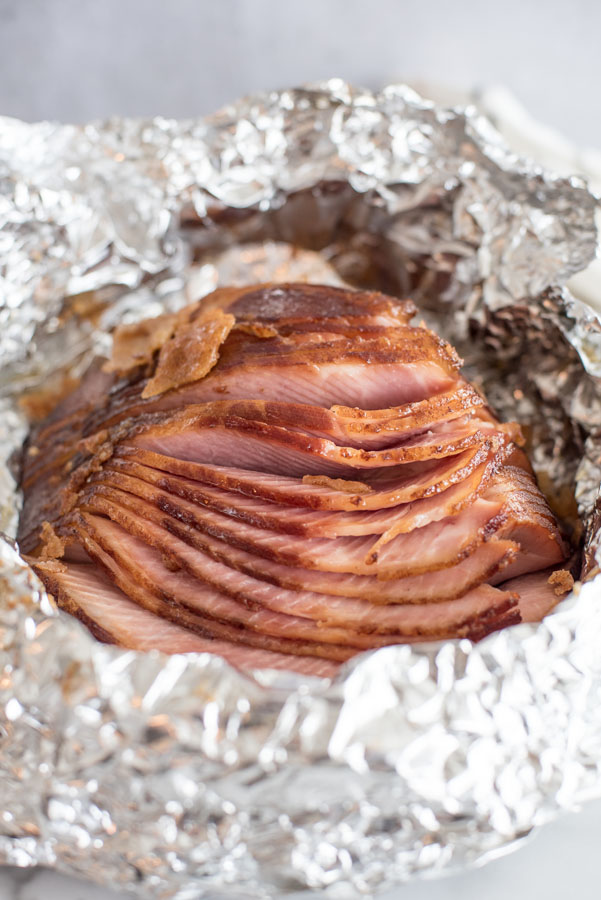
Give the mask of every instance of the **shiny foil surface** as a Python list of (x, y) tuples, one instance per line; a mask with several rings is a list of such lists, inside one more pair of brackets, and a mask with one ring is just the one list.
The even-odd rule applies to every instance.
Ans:
[[(371, 894), (412, 878), (474, 863), (509, 849), (534, 828), (601, 791), (601, 509), (601, 329), (593, 311), (565, 291), (565, 282), (596, 254), (595, 199), (580, 179), (555, 177), (510, 152), (490, 125), (473, 111), (439, 109), (400, 85), (372, 94), (335, 82), (248, 98), (202, 121), (117, 120), (78, 127), (0, 120), (0, 527), (7, 534), (0, 547), (0, 860), (19, 866), (48, 865), (148, 897), (271, 897), (309, 887), (337, 900)], [(12, 542), (19, 508), (17, 456), (33, 400), (81, 376), (94, 353), (109, 353), (113, 325), (178, 308), (221, 284), (285, 279), (366, 285), (417, 298), (425, 318), (456, 344), (498, 413), (524, 422), (540, 484), (579, 541), (581, 582), (542, 624), (512, 627), (473, 645), (467, 641), (385, 648), (348, 662), (334, 682), (266, 671), (243, 675), (212, 654), (165, 657), (102, 646), (76, 621), (56, 609)]]

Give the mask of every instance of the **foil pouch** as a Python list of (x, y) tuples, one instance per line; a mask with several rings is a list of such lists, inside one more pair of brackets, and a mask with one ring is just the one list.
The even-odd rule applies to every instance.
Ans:
[[(375, 94), (334, 82), (249, 97), (204, 120), (117, 120), (80, 126), (0, 120), (0, 526), (7, 535), (0, 543), (0, 860), (17, 866), (48, 865), (148, 897), (268, 897), (309, 888), (336, 899), (371, 894), (425, 873), (430, 876), (502, 853), (539, 825), (601, 791), (601, 584), (599, 546), (601, 522), (601, 328), (594, 312), (567, 292), (565, 282), (595, 257), (597, 200), (579, 178), (556, 177), (509, 151), (492, 127), (473, 110), (440, 109), (399, 85)], [(243, 675), (212, 654), (165, 657), (101, 645), (75, 620), (57, 610), (12, 543), (19, 507), (14, 456), (26, 433), (33, 400), (79, 378), (94, 353), (109, 353), (114, 325), (177, 308), (220, 285), (281, 279), (348, 283), (415, 297), (424, 317), (457, 346), (498, 413), (525, 423), (540, 484), (571, 529), (579, 548), (580, 582), (543, 624), (512, 627), (475, 645), (465, 641), (388, 648), (358, 656), (331, 682), (266, 671)]]

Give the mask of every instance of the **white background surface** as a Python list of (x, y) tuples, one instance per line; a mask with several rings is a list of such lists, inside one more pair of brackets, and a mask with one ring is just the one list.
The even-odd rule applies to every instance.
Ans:
[[(578, 143), (601, 148), (600, 90), (601, 86), (601, 2), (594, 0), (509, 0), (493, 3), (482, 0), (303, 0), (47, 0), (0, 0), (0, 113), (29, 119), (50, 118), (77, 121), (113, 114), (187, 116), (204, 114), (244, 93), (338, 75), (371, 88), (392, 80), (436, 83), (452, 100), (457, 90), (504, 84), (540, 119), (561, 130)], [(527, 900), (597, 899), (601, 897), (601, 801), (576, 814), (563, 817), (513, 855), (493, 862), (484, 868), (435, 882), (408, 885), (391, 895), (404, 900)], [(21, 872), (0, 869), (0, 900), (108, 900), (118, 895), (49, 872)]]

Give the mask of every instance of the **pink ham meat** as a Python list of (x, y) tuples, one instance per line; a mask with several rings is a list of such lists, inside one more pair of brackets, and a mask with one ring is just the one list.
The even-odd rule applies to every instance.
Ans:
[[(187, 571), (167, 568), (162, 552), (133, 536), (113, 522), (94, 516), (85, 515), (77, 518), (73, 528), (89, 555), (100, 563), (121, 586), (132, 581), (147, 591), (168, 599), (180, 617), (191, 612), (285, 639), (307, 639), (320, 644), (324, 642), (365, 649), (401, 642), (414, 642), (421, 639), (439, 639), (453, 635), (472, 637), (503, 619), (505, 624), (519, 621), (517, 614), (518, 594), (481, 585), (458, 601), (418, 606), (384, 606), (371, 611), (369, 606), (355, 601), (319, 598), (313, 603), (332, 603), (339, 608), (340, 627), (321, 621), (319, 614), (296, 616), (275, 595), (279, 594), (273, 587), (264, 595), (265, 603), (242, 601), (234, 586), (225, 589), (222, 580), (207, 581), (192, 567)], [(335, 656), (350, 655), (348, 649), (342, 652), (333, 647), (329, 652)], [(239, 574), (238, 581), (246, 581)], [(306, 602), (305, 612), (311, 607)]]
[[(501, 469), (483, 495), (456, 515), (451, 514), (438, 520), (391, 537), (385, 534), (375, 542), (370, 537), (349, 537), (338, 539), (300, 538), (265, 526), (257, 527), (210, 510), (151, 486), (139, 479), (115, 473), (90, 489), (91, 497), (113, 487), (119, 488), (149, 502), (175, 519), (234, 546), (287, 565), (333, 572), (339, 571), (370, 575), (386, 580), (449, 567), (472, 553), (482, 542), (501, 536), (519, 542), (526, 556), (537, 556), (538, 568), (560, 562), (564, 556), (565, 548), (548, 507), (542, 503), (537, 506), (534, 483), (524, 472), (508, 467)], [(88, 494), (84, 494), (81, 501), (86, 503)]]
[[(181, 321), (193, 320), (195, 315), (216, 306), (237, 317), (236, 329), (242, 334), (250, 333), (251, 337), (304, 334), (311, 334), (314, 341), (322, 339), (326, 322), (327, 334), (342, 333), (352, 338), (367, 332), (381, 334), (408, 323), (417, 310), (410, 301), (398, 301), (375, 292), (361, 292), (311, 285), (287, 285), (284, 290), (281, 286), (264, 285), (251, 289), (218, 289), (202, 303), (188, 308)], [(116, 397), (129, 389), (135, 398), (140, 395), (139, 376), (145, 374), (115, 365), (102, 366), (101, 361), (95, 361), (78, 389), (65, 397), (56, 408), (32, 433), (32, 442), (42, 443), (53, 435), (55, 444), (57, 434), (82, 423), (82, 413), (98, 414), (99, 421), (109, 422), (110, 414), (107, 410)], [(174, 327), (178, 317), (166, 315), (140, 323), (134, 330), (130, 325), (116, 329), (115, 344), (133, 361), (134, 370), (138, 359), (151, 359), (139, 338), (146, 333), (149, 351), (159, 348), (154, 338), (164, 328), (167, 318)], [(130, 376), (122, 382), (110, 373), (115, 371)], [(169, 328), (164, 334), (165, 341), (174, 331)], [(79, 435), (91, 433), (89, 424)]]
[(273, 401), (239, 400), (217, 401), (202, 408), (221, 418), (230, 416), (282, 427), (309, 435), (327, 439), (340, 446), (349, 446), (357, 449), (376, 450), (395, 445), (418, 434), (436, 430), (440, 425), (459, 419), (477, 410), (483, 420), (492, 421), (482, 409), (484, 402), (481, 396), (469, 384), (436, 397), (398, 407), (375, 410), (367, 416), (365, 410), (336, 407), (329, 409), (297, 403), (286, 403)]
[[(238, 493), (301, 508), (350, 511), (388, 509), (434, 495), (462, 482), (487, 460), (497, 466), (506, 446), (506, 437), (501, 440), (495, 437), (452, 457), (381, 469), (362, 470), (353, 480), (332, 479), (322, 475), (293, 478), (220, 465), (201, 465), (119, 444), (111, 450), (113, 459), (134, 459), (165, 472), (178, 474)], [(63, 507), (64, 495), (59, 489), (61, 483), (69, 485), (70, 469), (61, 478), (52, 476), (46, 481), (41, 481), (27, 492), (25, 505), (21, 516), (19, 537), (24, 550), (31, 552), (38, 546), (39, 524), (45, 520), (52, 522), (59, 516)], [(524, 455), (509, 446), (509, 453)]]
[(278, 505), (298, 507), (303, 511), (307, 509), (350, 512), (366, 510), (391, 510), (398, 506), (433, 497), (471, 477), (476, 469), (490, 461), (497, 463), (499, 443), (488, 439), (483, 445), (477, 445), (459, 454), (445, 458), (378, 470), (364, 470), (353, 480), (322, 478), (296, 478), (249, 471), (233, 466), (199, 464), (132, 447), (125, 443), (114, 448), (113, 460), (137, 461), (160, 472), (178, 475), (193, 481), (222, 488), (227, 491), (253, 498), (257, 497)]
[(95, 363), (80, 387), (32, 431), (24, 456), (23, 481), (25, 500), (19, 536), (37, 571), (62, 607), (82, 619), (99, 638), (142, 650), (154, 647), (167, 652), (215, 652), (239, 668), (283, 668), (328, 677), (356, 654), (391, 644), (462, 637), (477, 640), (497, 629), (542, 616), (559, 600), (549, 580), (569, 552), (522, 451), (519, 427), (497, 422), (481, 395), (459, 374), (460, 361), (452, 348), (427, 329), (411, 327), (414, 306), (379, 294), (308, 285), (265, 285), (221, 290), (185, 310), (117, 332), (114, 357), (106, 368)]
[[(226, 442), (236, 442), (235, 424), (245, 432), (243, 438), (249, 452), (252, 446), (245, 436), (254, 431), (254, 442), (263, 441), (259, 448), (263, 454), (267, 442), (273, 453), (284, 453), (284, 462), (294, 460), (306, 467), (305, 475), (316, 469), (312, 451), (317, 451), (321, 474), (342, 475), (348, 457), (353, 464), (372, 467), (382, 460), (385, 465), (419, 459), (427, 454), (432, 458), (458, 452), (463, 448), (489, 439), (506, 442), (517, 435), (513, 430), (501, 427), (481, 408), (480, 396), (461, 387), (453, 401), (448, 398), (428, 414), (423, 404), (409, 405), (419, 410), (400, 417), (402, 428), (392, 428), (390, 421), (368, 422), (338, 416), (327, 410), (295, 404), (237, 401), (220, 402), (185, 408), (191, 420), (196, 409), (198, 427), (219, 428), (218, 423), (230, 423)], [(62, 445), (54, 443), (38, 464), (35, 456), (28, 468), (30, 479), (23, 484), (30, 498), (27, 515), (35, 522), (41, 518), (52, 518), (52, 500), (64, 479), (64, 472), (72, 472), (74, 460), (84, 461), (88, 447), (93, 445), (94, 437)], [(170, 415), (141, 417), (134, 427), (124, 423), (108, 432), (109, 436), (137, 432), (144, 422), (153, 425), (149, 439), (163, 428), (169, 429)], [(476, 413), (480, 425), (476, 433), (471, 427), (471, 418)], [(426, 428), (425, 416), (440, 416)], [(175, 415), (175, 427), (179, 427), (181, 413)], [(396, 416), (399, 407), (390, 411)], [(205, 444), (208, 453), (209, 440)]]
[(381, 535), (388, 540), (392, 533), (404, 533), (457, 513), (475, 500), (488, 484), (497, 464), (496, 459), (487, 459), (469, 475), (447, 489), (443, 498), (436, 495), (418, 502), (401, 503), (389, 509), (328, 512), (277, 504), (241, 493), (233, 499), (229, 491), (180, 476), (174, 475), (140, 464), (129, 458), (113, 458), (100, 475), (92, 475), (90, 483), (102, 482), (106, 473), (133, 477), (198, 505), (238, 519), (260, 528), (310, 537), (338, 537), (346, 535)]
[[(224, 414), (224, 403), (187, 407), (181, 412), (141, 416), (134, 424), (129, 420), (103, 433), (115, 443), (125, 435), (131, 436), (131, 442), (137, 449), (165, 450), (170, 443), (169, 455), (194, 462), (211, 462), (218, 458), (222, 466), (229, 459), (251, 471), (261, 470), (274, 473), (342, 477), (355, 473), (355, 469), (374, 469), (459, 454), (465, 449), (486, 444), (506, 444), (519, 435), (515, 428), (499, 425), (484, 411), (469, 412), (461, 418), (436, 424), (429, 430), (400, 435), (398, 445), (376, 450), (339, 446), (331, 440), (249, 417), (254, 414), (273, 419), (277, 414), (271, 409), (269, 416), (265, 413), (266, 404), (233, 404), (237, 412), (246, 412), (249, 418)], [(41, 519), (52, 520), (56, 514), (55, 505), (60, 488), (89, 457), (88, 446), (95, 446), (93, 442), (79, 442), (66, 465), (55, 470), (50, 459), (46, 482), (36, 474), (34, 483), (24, 485), (29, 497), (21, 524), (21, 539), (27, 536), (30, 523), (36, 528)], [(279, 404), (278, 408), (286, 408), (288, 422), (295, 418), (287, 404)], [(252, 406), (260, 407), (255, 414)], [(197, 438), (201, 433), (200, 449)]]
[[(453, 390), (405, 405), (369, 411), (356, 408), (335, 406), (330, 409), (306, 404), (259, 400), (217, 400), (210, 407), (219, 416), (236, 416), (299, 430), (304, 433), (327, 438), (338, 444), (359, 448), (378, 449), (397, 443), (401, 439), (436, 427), (442, 423), (451, 421), (483, 407), (484, 400), (469, 384), (460, 382)], [(67, 454), (82, 436), (87, 438), (97, 430), (88, 423), (81, 429), (81, 421), (75, 420), (66, 425), (62, 431), (53, 433), (53, 452), (50, 459), (33, 460), (30, 467), (30, 477), (47, 470), (54, 460)], [(175, 394), (171, 393), (143, 405), (125, 407), (122, 413), (102, 418), (102, 426), (114, 425), (133, 414), (177, 407)]]
[(172, 496), (137, 479), (115, 474), (83, 495), (81, 503), (93, 506), (95, 495), (114, 497), (111, 487), (117, 487), (147, 501), (175, 519), (233, 546), (286, 565), (323, 571), (370, 575), (386, 580), (431, 572), (450, 567), (472, 553), (484, 541), (499, 533), (511, 540), (516, 529), (521, 529), (523, 546), (545, 555), (547, 565), (563, 558), (563, 548), (559, 535), (529, 517), (528, 510), (522, 511), (523, 505), (506, 498), (506, 491), (511, 490), (511, 478), (505, 477), (461, 513), (397, 536), (376, 551), (371, 536), (330, 539), (298, 537), (255, 527)]
[(549, 580), (557, 569), (548, 569), (508, 580), (504, 586), (504, 590), (515, 592), (519, 599), (519, 611), (522, 622), (536, 622), (548, 615), (559, 602), (565, 590), (555, 588)]
[[(209, 557), (253, 577), (295, 591), (308, 589), (314, 592), (368, 600), (372, 604), (403, 603), (407, 604), (457, 598), (478, 584), (497, 575), (516, 558), (519, 545), (509, 540), (497, 540), (484, 543), (454, 568), (452, 581), (443, 570), (383, 582), (374, 575), (362, 576), (346, 573), (325, 572), (282, 564), (238, 548), (166, 515), (160, 510), (129, 494), (104, 487), (81, 504), (86, 510), (110, 518), (135, 535), (155, 542), (167, 554), (175, 547), (183, 548), (176, 540), (188, 544), (203, 555), (193, 557), (205, 566)], [(60, 535), (69, 541), (71, 517), (60, 526)], [(227, 573), (220, 568), (220, 577), (225, 579)], [(73, 550), (69, 547), (67, 553), (70, 559)], [(180, 558), (177, 564), (185, 565)]]
[[(102, 401), (86, 404), (76, 412), (68, 401), (64, 401), (65, 416), (53, 415), (52, 422), (34, 430), (27, 451), (45, 448), (44, 452), (27, 455), (23, 485), (30, 492), (37, 481), (44, 482), (58, 473), (74, 457), (80, 438), (92, 436), (102, 429), (131, 417), (162, 409), (181, 409), (187, 405), (227, 399), (278, 401), (285, 395), (288, 402), (327, 407), (335, 403), (353, 404), (360, 396), (360, 405), (369, 408), (391, 407), (424, 399), (445, 389), (464, 388), (465, 383), (455, 375), (459, 361), (452, 349), (429, 331), (403, 326), (375, 339), (329, 343), (317, 342), (299, 347), (291, 338), (259, 338), (234, 329), (225, 339), (217, 365), (202, 380), (144, 399), (142, 395), (149, 380), (138, 370), (121, 381), (115, 375), (113, 389), (106, 391)], [(101, 383), (95, 372), (90, 387), (94, 398)], [(55, 491), (62, 487), (60, 479), (55, 484)]]
[(337, 446), (332, 441), (289, 429), (235, 416), (215, 416), (211, 408), (193, 406), (180, 413), (154, 416), (147, 423), (144, 419), (137, 424), (135, 434), (128, 439), (128, 445), (186, 461), (231, 466), (235, 464), (248, 470), (301, 477), (306, 473), (345, 478), (364, 469), (376, 469), (456, 455), (469, 448), (482, 445), (489, 439), (500, 441), (513, 438), (513, 429), (471, 416), (440, 425), (435, 431), (428, 431), (408, 438), (397, 445), (380, 450), (368, 450)]
[[(226, 340), (218, 363), (203, 380), (148, 398), (142, 397), (148, 379), (117, 383), (101, 407), (91, 410), (87, 416), (70, 416), (61, 429), (54, 428), (52, 443), (54, 457), (64, 458), (79, 438), (91, 435), (107, 425), (113, 425), (127, 418), (161, 410), (180, 409), (196, 404), (229, 400), (259, 400), (263, 402), (279, 402), (283, 396), (290, 403), (326, 408), (338, 404), (377, 410), (417, 402), (436, 394), (465, 386), (463, 380), (457, 378), (458, 359), (449, 347), (426, 330), (404, 328), (390, 336), (367, 340), (309, 344), (257, 338), (234, 331)], [(31, 474), (41, 469), (34, 461)]]
[(71, 565), (60, 572), (43, 564), (37, 564), (36, 568), (61, 606), (82, 621), (99, 640), (142, 651), (157, 650), (167, 654), (198, 653), (219, 654), (236, 668), (264, 668), (293, 670), (309, 676), (332, 677), (336, 673), (337, 665), (327, 660), (308, 657), (297, 657), (248, 647), (199, 635), (162, 617), (158, 617), (132, 601), (91, 565)]

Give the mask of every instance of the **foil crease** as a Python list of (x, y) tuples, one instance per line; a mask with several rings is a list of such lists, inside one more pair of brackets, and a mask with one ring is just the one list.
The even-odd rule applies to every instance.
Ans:
[[(596, 200), (580, 179), (556, 177), (510, 152), (490, 125), (472, 110), (442, 110), (399, 85), (374, 94), (334, 82), (247, 98), (203, 121), (116, 120), (79, 127), (0, 120), (0, 360), (0, 526), (8, 537), (0, 542), (0, 860), (19, 866), (46, 864), (149, 897), (266, 897), (308, 888), (342, 900), (376, 892), (417, 876), (482, 861), (512, 847), (535, 827), (601, 791), (600, 537), (601, 533), (601, 330), (594, 312), (567, 293), (563, 284), (594, 257)], [(212, 654), (166, 657), (100, 646), (78, 622), (58, 612), (12, 542), (19, 506), (15, 454), (26, 433), (29, 392), (58, 389), (65, 376), (77, 379), (95, 352), (108, 353), (113, 325), (178, 308), (221, 284), (287, 279), (371, 285), (418, 298), (426, 318), (461, 348), (471, 377), (481, 382), (497, 412), (525, 423), (540, 482), (581, 543), (580, 583), (542, 624), (516, 626), (474, 645), (466, 641), (386, 648), (355, 658), (333, 682), (265, 671), (243, 675)]]

